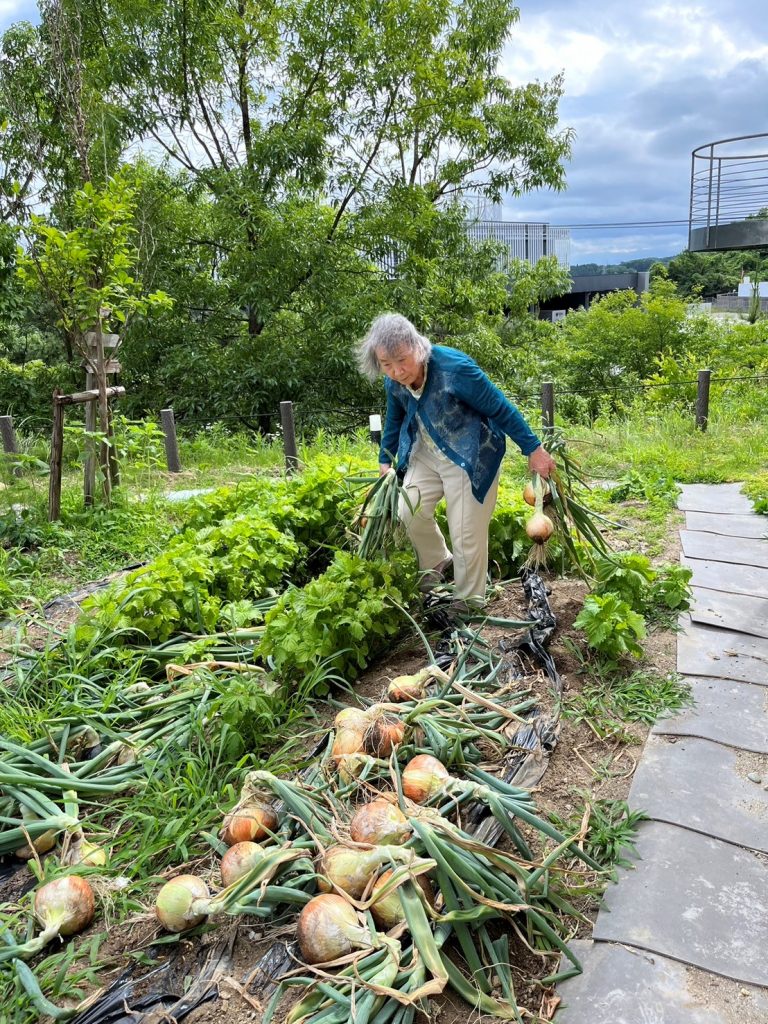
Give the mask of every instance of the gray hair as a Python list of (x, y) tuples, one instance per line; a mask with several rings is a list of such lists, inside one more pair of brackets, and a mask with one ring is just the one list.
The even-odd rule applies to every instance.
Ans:
[(393, 313), (379, 315), (372, 323), (366, 336), (357, 344), (357, 360), (359, 371), (373, 381), (380, 375), (381, 371), (377, 354), (378, 349), (388, 356), (393, 356), (404, 347), (418, 356), (425, 365), (429, 361), (432, 347), (429, 339), (420, 334), (412, 323), (404, 315)]

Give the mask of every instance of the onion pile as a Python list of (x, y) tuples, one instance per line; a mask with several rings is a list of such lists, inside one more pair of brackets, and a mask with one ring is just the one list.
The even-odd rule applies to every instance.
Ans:
[(369, 948), (373, 943), (368, 929), (361, 926), (356, 911), (343, 897), (333, 894), (322, 894), (311, 899), (303, 908), (298, 918), (297, 937), (302, 956), (307, 963), (314, 964), (329, 962), (347, 955), (357, 948)]
[(181, 932), (202, 923), (207, 914), (201, 907), (195, 907), (196, 902), (209, 900), (209, 891), (205, 882), (196, 875), (179, 875), (163, 885), (156, 898), (155, 910), (159, 921), (166, 930), (173, 932)]
[(386, 797), (379, 797), (357, 809), (350, 822), (350, 836), (354, 842), (376, 845), (402, 844), (410, 837), (411, 829), (407, 819), (396, 804)]

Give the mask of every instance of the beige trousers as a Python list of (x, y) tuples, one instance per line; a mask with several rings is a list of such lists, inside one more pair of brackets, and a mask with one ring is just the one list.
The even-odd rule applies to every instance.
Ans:
[(488, 568), (488, 528), (496, 502), (500, 470), (483, 502), (478, 502), (472, 493), (469, 477), (466, 471), (447, 459), (442, 459), (419, 441), (412, 450), (403, 485), (415, 510), (415, 515), (401, 498), (399, 513), (418, 557), (419, 567), (422, 571), (431, 569), (452, 556), (434, 517), (435, 508), (442, 497), (446, 498), (448, 527), (453, 551), (454, 582), (456, 598), (484, 602)]

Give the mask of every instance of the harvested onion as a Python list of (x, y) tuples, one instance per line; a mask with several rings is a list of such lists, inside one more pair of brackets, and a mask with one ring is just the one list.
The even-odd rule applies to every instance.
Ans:
[(240, 802), (236, 807), (226, 815), (219, 835), (223, 842), (230, 846), (243, 841), (256, 841), (268, 838), (276, 829), (278, 825), (278, 817), (271, 805), (255, 798), (251, 798)]
[(546, 543), (552, 535), (554, 528), (553, 524), (550, 518), (542, 512), (535, 512), (526, 523), (526, 535), (537, 544), (542, 545)]
[(317, 964), (335, 960), (359, 948), (368, 948), (372, 944), (369, 930), (360, 925), (356, 911), (343, 897), (330, 893), (313, 897), (303, 908), (299, 916), (297, 928), (297, 937), (302, 956), (308, 964)]
[(445, 683), (449, 681), (449, 676), (436, 665), (430, 665), (411, 675), (403, 675), (393, 678), (388, 685), (387, 694), (389, 700), (396, 702), (423, 700), (427, 693), (428, 686), (436, 680)]
[(75, 875), (67, 875), (44, 884), (37, 890), (34, 900), (34, 914), (44, 930), (39, 940), (46, 942), (57, 935), (68, 936), (76, 934), (89, 925), (93, 918), (95, 910), (95, 902), (92, 888), (85, 878)]
[(66, 852), (66, 856), (62, 858), (62, 863), (73, 866), (79, 864), (86, 866), (101, 867), (105, 866), (107, 862), (107, 854), (104, 848), (90, 842), (81, 836), (73, 839)]
[(350, 837), (356, 842), (377, 845), (400, 845), (410, 836), (411, 829), (407, 819), (397, 806), (385, 797), (379, 797), (357, 809), (350, 822)]
[(257, 865), (266, 856), (263, 848), (256, 843), (249, 841), (243, 841), (235, 844), (228, 849), (222, 858), (220, 865), (220, 873), (223, 886), (227, 887), (240, 879)]
[[(531, 482), (526, 482), (523, 492), (523, 497), (526, 503), (531, 506), (535, 506), (536, 500), (536, 492)], [(542, 499), (544, 505), (551, 503), (552, 499), (551, 490), (547, 481), (541, 480), (542, 492)]]
[[(388, 893), (377, 898), (377, 894), (387, 885), (393, 874), (393, 869), (385, 871), (376, 881), (371, 894), (372, 905), (370, 909), (376, 923), (383, 928), (388, 930), (403, 922), (405, 917), (401, 902), (396, 888)], [(423, 875), (419, 875), (415, 880), (423, 890), (426, 900), (430, 905), (434, 905), (434, 892), (427, 878)]]
[(194, 908), (195, 901), (209, 899), (209, 889), (202, 879), (193, 875), (178, 875), (162, 886), (156, 898), (155, 911), (160, 922), (165, 929), (172, 932), (180, 932), (200, 924), (207, 915)]
[(393, 750), (403, 741), (405, 733), (405, 725), (398, 716), (382, 709), (372, 708), (370, 718), (370, 723), (363, 737), (364, 750), (373, 756), (381, 758), (389, 757)]
[(369, 714), (367, 710), (354, 707), (345, 707), (336, 716), (334, 722), (334, 726), (336, 730), (353, 730), (361, 733), (365, 731), (369, 723)]
[(56, 844), (58, 833), (54, 830), (50, 830), (43, 833), (32, 841), (31, 845), (28, 843), (16, 850), (14, 855), (20, 859), (29, 860), (35, 856), (49, 852)]
[(323, 892), (332, 892), (334, 886), (347, 894), (353, 899), (360, 899), (372, 877), (382, 864), (396, 860), (400, 862), (409, 862), (413, 860), (413, 853), (398, 846), (375, 846), (369, 849), (360, 849), (339, 845), (327, 849), (318, 863), (318, 888)]
[(416, 756), (409, 761), (402, 773), (402, 786), (404, 795), (409, 799), (418, 804), (422, 804), (426, 802), (443, 788), (450, 775), (446, 767), (438, 759), (431, 755), (423, 754)]

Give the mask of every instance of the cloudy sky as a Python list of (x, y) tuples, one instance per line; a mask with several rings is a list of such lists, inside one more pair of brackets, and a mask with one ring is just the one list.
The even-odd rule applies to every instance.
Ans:
[[(515, 82), (545, 79), (563, 70), (566, 88), (560, 108), (562, 122), (576, 132), (565, 193), (538, 192), (507, 204), (503, 218), (575, 225), (678, 220), (688, 217), (691, 150), (700, 145), (725, 138), (768, 131), (768, 5), (765, 0), (700, 0), (694, 3), (630, 2), (623, 0), (520, 0), (520, 18), (505, 52), (502, 71)], [(614, 262), (635, 257), (673, 255), (687, 246), (687, 227), (572, 230), (571, 262)]]
[[(613, 0), (520, 0), (520, 19), (505, 51), (501, 71), (519, 84), (565, 72), (565, 93), (560, 108), (562, 124), (574, 128), (576, 135), (564, 193), (539, 192), (510, 203), (503, 210), (504, 219), (572, 225), (571, 262), (615, 262), (636, 257), (673, 255), (687, 246), (687, 229), (683, 226), (579, 229), (576, 225), (685, 220), (688, 213), (691, 150), (704, 143), (768, 130), (768, 0), (702, 0), (698, 3)], [(36, 5), (28, 0), (0, 0), (0, 32), (20, 17), (36, 21)]]

